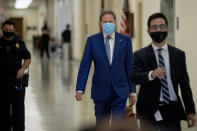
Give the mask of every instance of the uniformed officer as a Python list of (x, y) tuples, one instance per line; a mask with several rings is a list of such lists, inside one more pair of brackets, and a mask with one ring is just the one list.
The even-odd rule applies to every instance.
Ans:
[[(24, 74), (24, 72), (29, 66), (31, 61), (31, 57), (30, 53), (26, 47), (24, 42), (18, 39), (15, 34), (15, 23), (9, 20), (6, 20), (2, 25), (3, 35), (0, 39), (0, 62), (1, 60), (0, 69), (0, 86), (1, 92), (0, 96), (5, 98), (1, 100), (1, 104), (4, 106), (1, 106), (2, 111), (0, 113), (1, 118), (2, 118), (5, 123), (1, 124), (1, 128), (5, 129), (5, 131), (24, 131), (25, 127), (24, 99), (25, 97), (25, 87), (22, 86), (22, 78)], [(22, 60), (24, 60), (23, 64)]]

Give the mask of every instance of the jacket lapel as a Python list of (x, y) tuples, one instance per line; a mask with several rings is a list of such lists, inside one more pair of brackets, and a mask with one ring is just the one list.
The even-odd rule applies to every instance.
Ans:
[[(147, 48), (148, 51), (147, 52), (148, 59), (147, 60), (151, 62), (150, 68), (151, 67), (153, 67), (153, 69), (156, 69), (158, 66), (156, 59), (156, 58), (152, 45), (150, 44)], [(148, 63), (149, 63), (149, 62), (148, 61)]]
[(113, 53), (113, 57), (111, 66), (112, 66), (118, 57), (118, 53), (120, 48), (120, 36), (116, 31), (115, 36), (115, 40)]
[(176, 87), (174, 83), (175, 82), (175, 78), (174, 65), (176, 63), (174, 63), (176, 59), (177, 58), (173, 58), (175, 57), (174, 54), (173, 47), (169, 45), (168, 44), (169, 57), (170, 71), (171, 75), (170, 73), (171, 77), (171, 78), (173, 85), (174, 88), (176, 93), (178, 92), (178, 89), (174, 87)]
[(174, 58), (173, 53), (173, 49), (169, 44), (168, 47), (169, 55), (170, 69), (173, 70), (173, 56)]

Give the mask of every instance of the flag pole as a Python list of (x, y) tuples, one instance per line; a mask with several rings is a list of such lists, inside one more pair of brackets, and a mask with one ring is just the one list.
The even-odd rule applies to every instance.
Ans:
[(126, 22), (125, 24), (126, 28), (126, 32), (125, 30), (126, 33), (124, 33), (131, 37), (133, 37), (134, 33), (134, 29), (133, 31), (134, 25), (134, 14), (130, 12), (129, 4), (129, 0), (124, 0), (123, 9), (123, 13), (125, 14), (126, 20), (125, 18)]

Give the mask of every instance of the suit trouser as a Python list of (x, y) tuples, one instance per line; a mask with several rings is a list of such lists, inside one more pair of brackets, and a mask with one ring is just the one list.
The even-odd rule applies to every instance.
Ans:
[(100, 123), (105, 124), (109, 124), (110, 121), (110, 117), (112, 117), (111, 122), (112, 124), (121, 119), (125, 116), (124, 115), (127, 99), (123, 99), (119, 97), (118, 96), (114, 90), (112, 86), (111, 89), (111, 90), (109, 98), (106, 100), (94, 100), (95, 108), (96, 124), (98, 125)]
[[(157, 130), (162, 131), (181, 131), (180, 119), (181, 121), (180, 115), (178, 110), (180, 110), (177, 107), (177, 102), (170, 102), (170, 104), (168, 104), (160, 105), (159, 108), (160, 113), (163, 119), (162, 121), (157, 122), (154, 117), (150, 118), (145, 118), (145, 120), (141, 120), (141, 126), (142, 130), (145, 129), (148, 131), (159, 131)], [(147, 130), (148, 129), (150, 130)]]
[(6, 97), (6, 99), (4, 99), (2, 109), (3, 107), (3, 111), (2, 114), (3, 118), (1, 119), (4, 119), (5, 123), (3, 124), (5, 131), (11, 131), (11, 129), (13, 129), (12, 131), (24, 131), (25, 127), (25, 107), (24, 103), (25, 95), (25, 88), (22, 88), (22, 90), (17, 90), (16, 88), (12, 87), (8, 87), (8, 89), (3, 93), (7, 94)]
[(50, 59), (49, 50), (49, 45), (42, 45), (41, 50), (41, 54), (40, 55), (42, 59), (44, 51), (46, 51), (48, 59), (49, 57)]

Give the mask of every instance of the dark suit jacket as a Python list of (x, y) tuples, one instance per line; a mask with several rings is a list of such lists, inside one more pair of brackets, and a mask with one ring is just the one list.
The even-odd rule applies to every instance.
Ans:
[(94, 62), (94, 74), (92, 79), (92, 83), (91, 98), (95, 100), (104, 100), (108, 99), (110, 94), (111, 86), (113, 86), (114, 90), (119, 97), (124, 99), (128, 97), (129, 93), (133, 92), (133, 93), (137, 92), (135, 87), (131, 82), (131, 73), (133, 58), (131, 39), (128, 37), (124, 35), (120, 34), (116, 32), (115, 35), (115, 42), (113, 56), (112, 64), (110, 65), (107, 55), (105, 46), (104, 41), (103, 33), (102, 32), (91, 36), (87, 39), (86, 45), (79, 69), (76, 88), (76, 91), (81, 91), (85, 92), (86, 83), (91, 65), (92, 61)]
[[(151, 45), (148, 46), (134, 53), (134, 63), (133, 68), (132, 79), (133, 83), (138, 84), (140, 84), (140, 90), (138, 95), (137, 106), (137, 113), (140, 115), (148, 117), (152, 117), (154, 114), (158, 109), (160, 95), (160, 91), (161, 85), (160, 80), (156, 78), (155, 80), (151, 81), (148, 80), (148, 73), (152, 70), (156, 69), (158, 67), (153, 49)], [(191, 90), (189, 82), (189, 79), (186, 67), (186, 62), (185, 53), (182, 51), (176, 48), (169, 45), (168, 44), (170, 66), (171, 76), (172, 81), (175, 92), (178, 98), (178, 104), (177, 108), (179, 112), (181, 119), (185, 119), (186, 115), (185, 114), (191, 113), (195, 113), (195, 108)], [(182, 103), (178, 94), (178, 89), (179, 91), (178, 85), (180, 88), (183, 102), (185, 107), (185, 112)]]

